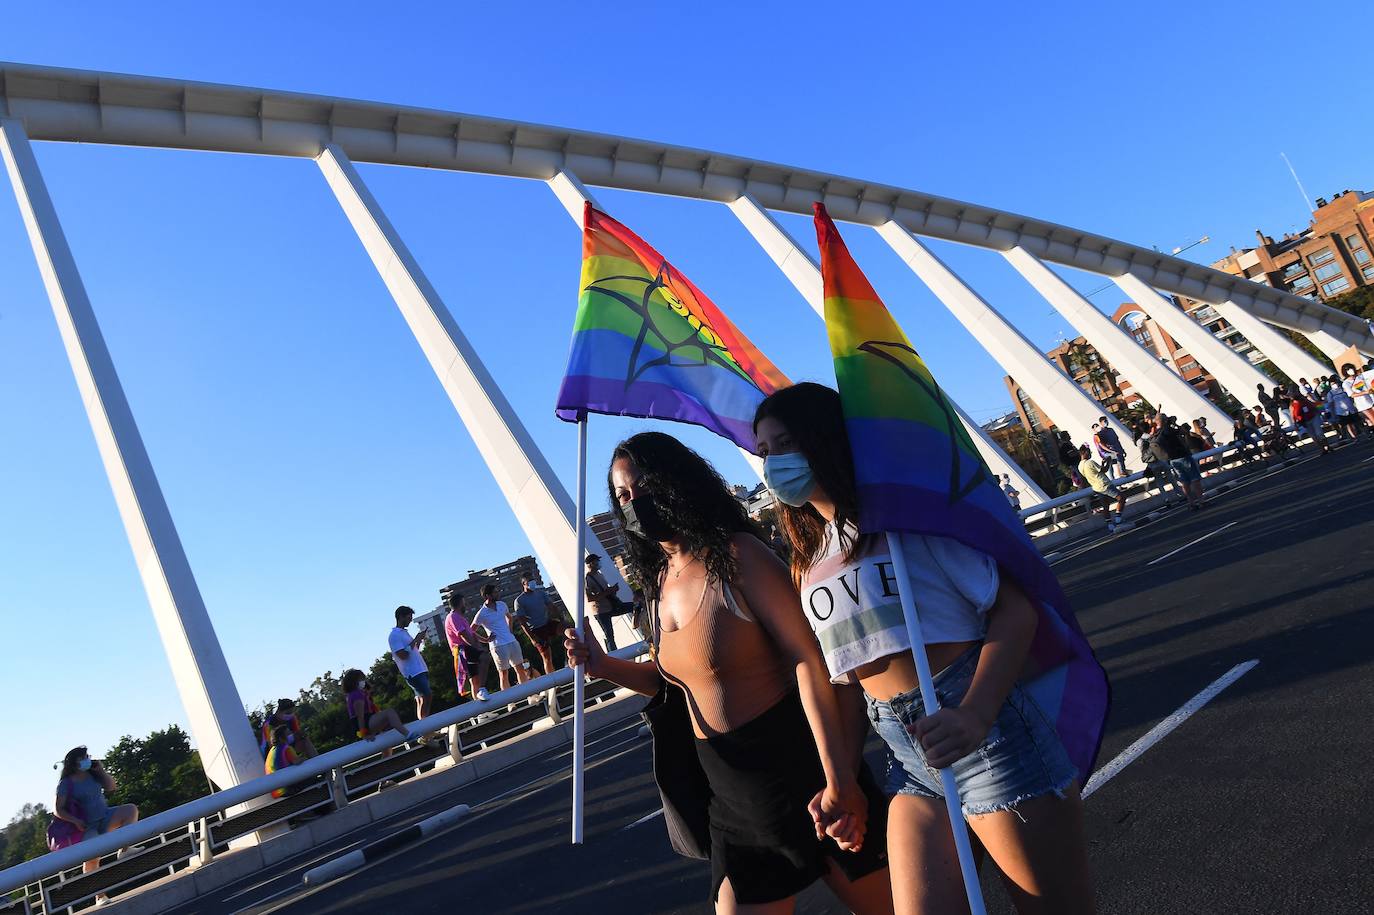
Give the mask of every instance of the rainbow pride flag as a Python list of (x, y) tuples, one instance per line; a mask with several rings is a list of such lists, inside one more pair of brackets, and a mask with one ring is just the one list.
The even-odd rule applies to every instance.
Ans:
[(1110, 699), (1107, 675), (1095, 658), (1057, 580), (997, 484), (935, 379), (855, 262), (822, 204), (814, 205), (824, 287), (825, 318), (855, 466), (861, 529), (864, 533), (895, 531), (950, 537), (987, 554), (1030, 595), (1039, 612), (1039, 622), (1023, 684), (1052, 718), (1084, 785), (1095, 763)]
[(695, 285), (638, 236), (588, 203), (585, 208), (581, 289), (568, 364), (555, 409), (559, 418), (574, 423), (588, 412), (696, 423), (752, 452), (756, 449), (752, 426), (755, 409), (765, 396), (790, 382)]

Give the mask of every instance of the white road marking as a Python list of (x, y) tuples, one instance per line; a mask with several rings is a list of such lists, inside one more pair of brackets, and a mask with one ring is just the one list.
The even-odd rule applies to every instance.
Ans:
[(1096, 771), (1082, 791), (1082, 796), (1085, 800), (1145, 752), (1169, 734), (1214, 698), (1223, 690), (1257, 665), (1260, 661), (1256, 659), (1238, 664), (1158, 724), (1103, 767)]
[(1360, 462), (1362, 463), (1367, 463), (1372, 460), (1374, 460), (1374, 456), (1365, 459)]
[(1226, 524), (1219, 528), (1180, 547), (1154, 560), (1150, 561), (1147, 565), (1153, 565), (1171, 557), (1206, 539), (1217, 534), (1234, 525), (1239, 523), (1239, 521), (1234, 521)]
[(653, 812), (640, 818), (633, 822), (621, 828), (621, 831), (626, 831), (644, 823), (663, 814), (665, 809), (659, 808)]

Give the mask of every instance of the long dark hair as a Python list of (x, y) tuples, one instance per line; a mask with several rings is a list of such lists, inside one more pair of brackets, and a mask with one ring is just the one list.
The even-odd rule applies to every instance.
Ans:
[(359, 682), (364, 680), (365, 676), (361, 670), (357, 669), (348, 669), (343, 673), (341, 686), (345, 693), (353, 692), (356, 689)]
[(80, 761), (88, 756), (88, 751), (86, 746), (79, 746), (70, 750), (64, 757), (60, 775), (60, 779), (66, 779), (78, 771)]
[[(643, 432), (621, 442), (612, 453), (611, 465), (623, 458), (632, 462), (639, 471), (642, 488), (651, 495), (663, 520), (677, 535), (686, 551), (700, 558), (707, 570), (721, 581), (733, 581), (737, 573), (737, 564), (730, 550), (730, 540), (736, 533), (747, 533), (763, 540), (740, 501), (731, 493), (722, 477), (707, 460), (671, 436), (658, 432)], [(624, 531), (630, 568), (650, 602), (658, 597), (660, 575), (667, 565), (667, 557), (659, 544), (628, 530)], [(625, 519), (608, 468), (607, 485), (612, 511), (623, 526)]]
[[(803, 382), (774, 392), (758, 406), (753, 422), (754, 432), (763, 419), (773, 417), (786, 428), (797, 450), (807, 459), (818, 485), (834, 503), (835, 521), (846, 560), (852, 560), (864, 545), (864, 538), (850, 538), (849, 526), (858, 522), (858, 505), (853, 458), (839, 394), (832, 388), (812, 382)], [(798, 584), (815, 563), (824, 549), (827, 522), (810, 503), (797, 508), (777, 502), (776, 507), (782, 528), (791, 545), (791, 570), (794, 582)]]

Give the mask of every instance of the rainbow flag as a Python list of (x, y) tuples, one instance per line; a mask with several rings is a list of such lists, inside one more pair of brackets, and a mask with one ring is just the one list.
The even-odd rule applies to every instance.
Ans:
[(1030, 595), (1039, 612), (1039, 622), (1023, 684), (1052, 718), (1084, 785), (1095, 763), (1110, 697), (1106, 673), (1095, 658), (1057, 580), (984, 463), (946, 396), (851, 256), (822, 204), (814, 205), (824, 284), (825, 318), (855, 466), (862, 532), (898, 531), (950, 537), (991, 556)]
[(633, 232), (589, 204), (585, 208), (581, 289), (568, 365), (555, 408), (559, 419), (576, 423), (588, 412), (696, 423), (752, 452), (756, 449), (752, 426), (755, 409), (765, 396), (790, 382), (696, 286)]

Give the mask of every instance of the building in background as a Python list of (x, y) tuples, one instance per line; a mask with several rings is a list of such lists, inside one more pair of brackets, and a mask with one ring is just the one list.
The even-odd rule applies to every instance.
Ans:
[(1233, 252), (1212, 265), (1216, 269), (1315, 300), (1326, 301), (1346, 293), (1355, 288), (1374, 285), (1374, 259), (1371, 255), (1371, 242), (1374, 238), (1374, 193), (1344, 190), (1330, 200), (1318, 197), (1309, 227), (1276, 241), (1257, 229), (1258, 246)]
[[(496, 585), (496, 598), (513, 607), (514, 598), (522, 591), (522, 576), (528, 572), (543, 577), (533, 556), (524, 556), (510, 562), (484, 570), (470, 570), (467, 578), (440, 588), (441, 602), (434, 610), (417, 617), (415, 621), (425, 633), (428, 640), (441, 644), (447, 643), (443, 631), (443, 618), (447, 611), (441, 600), (446, 594), (455, 593), (463, 596), (469, 611), (474, 610), (482, 601), (480, 593), (482, 587), (489, 583)], [(564, 611), (564, 604), (555, 588), (545, 580), (546, 591), (555, 610)]]
[[(1128, 381), (1119, 375), (1084, 337), (1080, 336), (1063, 342), (1045, 354), (1062, 372), (1071, 378), (1085, 393), (1102, 406), (1104, 413), (1122, 416), (1141, 399), (1131, 390)], [(1015, 405), (1020, 427), (1029, 431), (1032, 435), (1041, 436), (1057, 427), (1052, 417), (1047, 415), (1020, 386), (1012, 376), (1006, 375), (1004, 383)], [(1016, 427), (1001, 425), (1008, 435), (1013, 435)]]
[(1057, 491), (1057, 457), (1051, 453), (1049, 436), (1030, 429), (1028, 420), (1041, 421), (1033, 401), (1017, 386), (1015, 394), (1022, 399), (1018, 401), (1018, 409), (983, 424), (982, 428), (997, 445), (1028, 475), (1046, 492), (1051, 493)]
[[(1121, 304), (1112, 316), (1112, 320), (1133, 336), (1135, 340), (1152, 353), (1200, 393), (1217, 403), (1221, 393), (1221, 387), (1211, 373), (1180, 345), (1152, 318), (1147, 315), (1134, 302)], [(1206, 306), (1211, 315), (1205, 313), (1200, 317), (1209, 318), (1216, 313), (1210, 306)], [(1120, 383), (1124, 389), (1129, 390), (1129, 380), (1123, 378)], [(1247, 339), (1245, 346), (1250, 347)]]
[(589, 527), (598, 540), (609, 557), (616, 560), (625, 554), (626, 549), (623, 531), (620, 523), (616, 518), (613, 512), (609, 511), (590, 516), (587, 520)]

